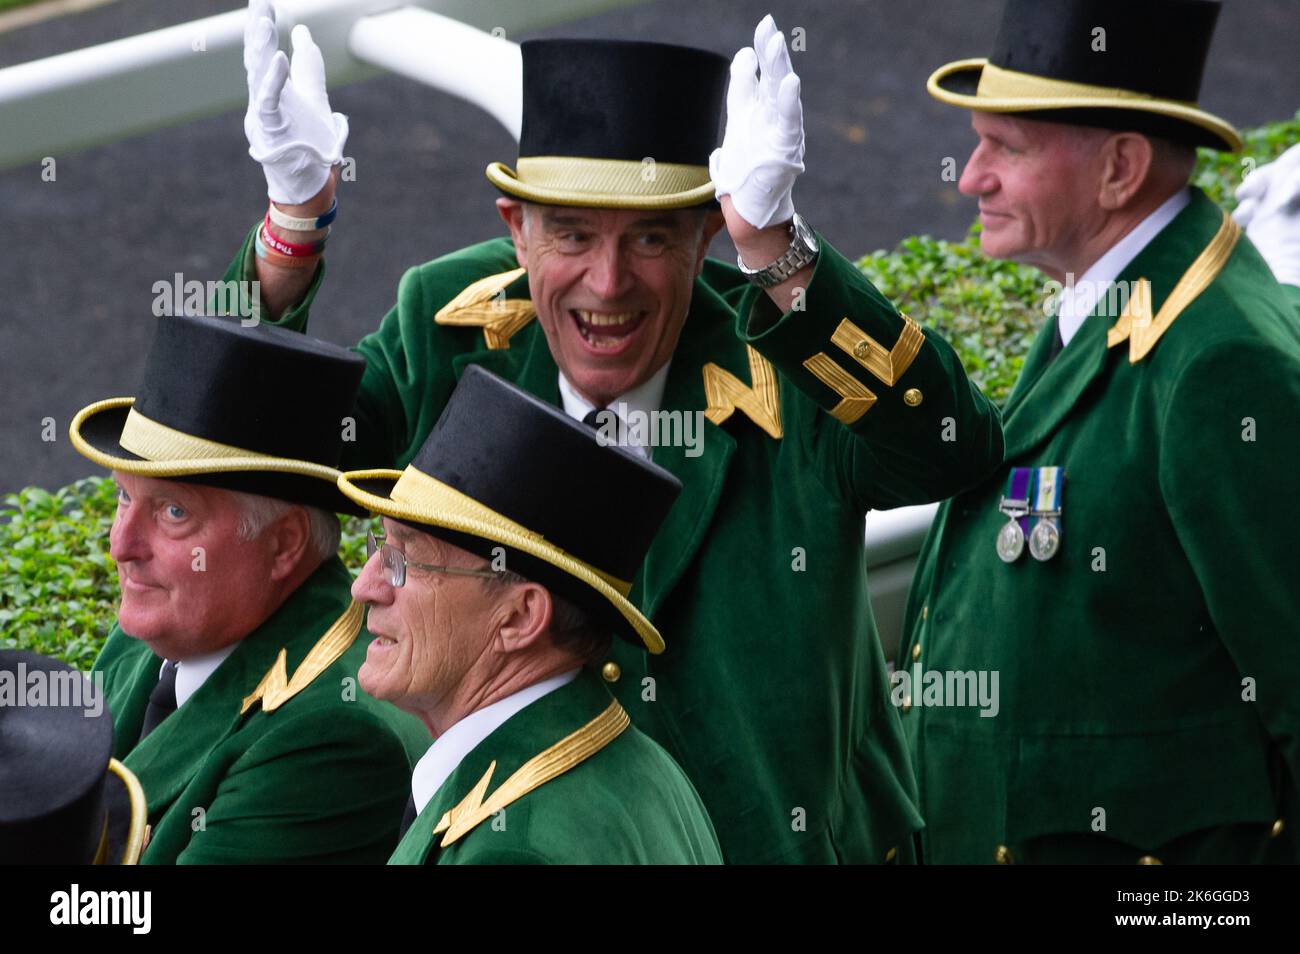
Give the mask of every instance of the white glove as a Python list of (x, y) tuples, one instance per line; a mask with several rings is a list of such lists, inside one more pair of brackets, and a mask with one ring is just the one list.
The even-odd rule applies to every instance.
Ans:
[[(756, 27), (753, 48), (741, 48), (732, 61), (727, 101), (727, 116), (723, 144), (710, 156), (710, 171), (717, 196), (731, 195), (735, 210), (757, 230), (792, 219), (794, 210), (791, 193), (796, 177), (803, 172), (804, 137), (799, 78), (793, 71), (784, 37), (769, 14)], [(761, 66), (761, 78), (754, 75)]]
[(1291, 147), (1278, 159), (1251, 172), (1236, 192), (1239, 204), (1233, 216), (1258, 249), (1279, 282), (1300, 286), (1300, 143)]
[(302, 204), (324, 188), (332, 166), (340, 162), (348, 131), (347, 118), (341, 113), (331, 113), (326, 91), (323, 59), (306, 26), (300, 24), (292, 30), (293, 62), (279, 49), (274, 10), (269, 0), (250, 0), (244, 36), (244, 58), (249, 90), (249, 101), (244, 124), (250, 155), (263, 165), (270, 199), (281, 204)]

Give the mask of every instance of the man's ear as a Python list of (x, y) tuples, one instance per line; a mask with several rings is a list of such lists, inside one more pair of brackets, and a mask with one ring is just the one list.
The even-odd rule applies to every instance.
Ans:
[(516, 253), (517, 261), (521, 267), (527, 268), (527, 244), (524, 225), (525, 215), (525, 208), (523, 202), (505, 197), (496, 198), (496, 205), (499, 215), (509, 228)]
[(549, 591), (539, 584), (528, 582), (511, 586), (497, 608), (500, 614), (497, 634), (505, 652), (516, 652), (533, 646), (549, 631), (553, 613), (553, 602)]
[(697, 251), (697, 259), (695, 265), (695, 277), (698, 278), (701, 273), (712, 240), (725, 225), (725, 219), (720, 208), (715, 208), (706, 212), (703, 223), (700, 241)]
[(1103, 209), (1114, 211), (1124, 208), (1144, 186), (1151, 171), (1154, 158), (1154, 150), (1151, 142), (1146, 136), (1131, 132), (1120, 132), (1108, 136), (1101, 146), (1101, 178), (1099, 183), (1098, 202)]
[(290, 576), (298, 566), (311, 545), (311, 526), (307, 510), (301, 506), (294, 506), (263, 532), (273, 547), (272, 554), (271, 580), (278, 582)]

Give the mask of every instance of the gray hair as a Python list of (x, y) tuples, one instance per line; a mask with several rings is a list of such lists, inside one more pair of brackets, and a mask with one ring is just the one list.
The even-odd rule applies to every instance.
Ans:
[(237, 531), (238, 538), (242, 541), (251, 541), (258, 538), (265, 530), (295, 507), (302, 506), (308, 517), (312, 549), (319, 560), (325, 560), (337, 553), (341, 538), (341, 527), (336, 515), (317, 507), (290, 503), (276, 498), (235, 491), (230, 491), (237, 501), (241, 510)]

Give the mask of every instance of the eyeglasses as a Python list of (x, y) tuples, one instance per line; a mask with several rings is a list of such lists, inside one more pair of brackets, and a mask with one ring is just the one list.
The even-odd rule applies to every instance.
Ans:
[(497, 578), (498, 574), (493, 570), (473, 569), (425, 564), (408, 560), (405, 553), (384, 541), (384, 536), (369, 532), (367, 536), (367, 562), (378, 551), (381, 555), (382, 564), (388, 574), (388, 581), (395, 589), (405, 585), (408, 565), (432, 572), (440, 572), (457, 575), (485, 578)]

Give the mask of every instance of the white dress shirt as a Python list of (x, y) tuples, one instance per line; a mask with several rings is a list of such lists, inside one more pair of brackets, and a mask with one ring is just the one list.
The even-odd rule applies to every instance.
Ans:
[(500, 726), (526, 706), (574, 680), (581, 669), (575, 669), (527, 687), (471, 713), (454, 724), (435, 740), (416, 765), (412, 779), (412, 796), (417, 812), (422, 812), (437, 791), (470, 752)]
[[(1061, 291), (1058, 309), (1058, 324), (1063, 342), (1067, 345), (1100, 301), (1105, 300), (1119, 275), (1133, 260), (1190, 202), (1191, 192), (1186, 187), (1167, 200), (1104, 254), (1080, 277)], [(1112, 323), (1120, 317), (1116, 314), (1107, 316)]]
[[(664, 364), (651, 378), (617, 398), (610, 404), (609, 408), (619, 414), (626, 430), (627, 415), (638, 411), (649, 419), (653, 413), (661, 409), (666, 380), (671, 360)], [(565, 413), (575, 420), (582, 421), (595, 407), (577, 392), (561, 371), (559, 375), (559, 387)], [(627, 449), (646, 459), (651, 457), (650, 448), (639, 444), (628, 443)]]
[(189, 658), (176, 663), (176, 674), (175, 691), (178, 709), (184, 704), (234, 651), (240, 643), (236, 642), (217, 651)]

